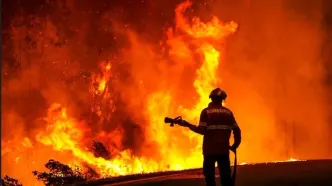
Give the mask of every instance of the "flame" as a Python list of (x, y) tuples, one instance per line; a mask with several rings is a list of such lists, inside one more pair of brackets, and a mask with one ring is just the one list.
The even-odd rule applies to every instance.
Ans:
[[(92, 82), (90, 87), (90, 91), (93, 95), (93, 98), (97, 101), (93, 102), (95, 103), (92, 107), (92, 111), (96, 113), (97, 113), (98, 116), (103, 116), (104, 118), (108, 118), (111, 116), (106, 116), (104, 110), (105, 107), (109, 108), (107, 109), (115, 110), (115, 108), (111, 98), (112, 98), (112, 96), (109, 90), (109, 87), (107, 86), (111, 80), (112, 75), (111, 70), (111, 61), (107, 62), (103, 61), (100, 65), (100, 69), (102, 70), (102, 74), (93, 74), (92, 78)], [(100, 100), (99, 96), (100, 98), (101, 96), (101, 102)]]
[[(216, 73), (222, 56), (221, 55), (222, 49), (217, 49), (210, 41), (205, 39), (212, 38), (214, 41), (223, 42), (226, 37), (235, 32), (238, 26), (235, 22), (225, 23), (221, 22), (217, 17), (213, 17), (211, 21), (207, 23), (202, 23), (198, 17), (193, 17), (192, 23), (188, 23), (188, 21), (183, 15), (184, 11), (192, 4), (189, 0), (179, 5), (176, 9), (176, 26), (194, 39), (194, 42), (198, 42), (197, 48), (197, 52), (203, 55), (204, 58), (201, 66), (196, 72), (197, 75), (194, 81), (194, 86), (199, 96), (199, 100), (193, 109), (186, 116), (193, 120), (198, 121), (196, 117), (193, 118), (189, 116), (200, 116), (199, 115), (202, 108), (206, 107), (209, 102), (209, 92), (221, 83), (221, 79), (216, 77)], [(181, 45), (185, 45), (185, 43), (181, 43), (177, 42)]]
[[(71, 152), (74, 157), (82, 162), (87, 163), (97, 169), (100, 174), (104, 176), (115, 175), (122, 175), (155, 170), (158, 170), (157, 163), (155, 162), (150, 162), (143, 158), (132, 156), (130, 151), (123, 151), (116, 157), (111, 160), (107, 160), (101, 157), (97, 158), (92, 153), (85, 149), (83, 145), (80, 142), (84, 141), (84, 131), (78, 122), (73, 118), (68, 117), (67, 109), (59, 104), (53, 104), (49, 110), (48, 115), (46, 119), (47, 125), (46, 131), (39, 133), (36, 137), (37, 140), (43, 144), (46, 145), (52, 146), (54, 150), (59, 151), (67, 151)], [(145, 163), (150, 166), (156, 165), (156, 168), (150, 170), (149, 166), (146, 170), (145, 168)]]
[(186, 1), (178, 6), (175, 11), (176, 13), (176, 27), (187, 33), (189, 35), (195, 38), (210, 38), (218, 40), (222, 40), (223, 39), (228, 35), (234, 33), (237, 29), (238, 25), (234, 22), (233, 21), (225, 24), (220, 21), (217, 17), (213, 16), (211, 21), (207, 23), (202, 22), (199, 17), (195, 17), (192, 19), (192, 23), (188, 23), (188, 19), (183, 16), (186, 9), (190, 7), (193, 3), (189, 1)]
[[(202, 161), (201, 147), (202, 143), (202, 137), (187, 130), (171, 128), (163, 123), (164, 116), (181, 115), (187, 120), (194, 124), (198, 122), (201, 110), (209, 104), (209, 94), (212, 89), (222, 85), (223, 76), (216, 73), (223, 70), (224, 44), (228, 38), (238, 30), (238, 24), (234, 22), (223, 22), (216, 17), (207, 22), (203, 22), (197, 17), (190, 19), (184, 16), (184, 12), (193, 4), (189, 0), (177, 6), (175, 10), (175, 28), (168, 28), (166, 44), (169, 49), (169, 57), (180, 64), (174, 71), (185, 71), (186, 64), (195, 70), (194, 78), (185, 82), (191, 84), (183, 89), (189, 89), (194, 91), (184, 91), (183, 95), (184, 99), (176, 99), (175, 85), (168, 88), (154, 84), (152, 89), (144, 82), (153, 77), (148, 74), (147, 80), (135, 79), (140, 84), (132, 89), (142, 89), (144, 93), (142, 97), (134, 95), (135, 99), (143, 100), (144, 104), (134, 110), (129, 106), (130, 114), (135, 115), (138, 108), (144, 118), (140, 120), (142, 128), (141, 134), (147, 139), (143, 140), (139, 153), (122, 145), (124, 139), (131, 136), (126, 136), (124, 126), (111, 119), (117, 115), (112, 115), (116, 109), (115, 104), (116, 95), (111, 90), (123, 88), (114, 83), (117, 60), (102, 61), (99, 66), (99, 73), (92, 74), (88, 92), (92, 99), (91, 112), (96, 113), (99, 118), (98, 123), (92, 123), (86, 118), (77, 117), (72, 107), (61, 101), (51, 104), (43, 121), (43, 127), (34, 138), (23, 137), (15, 141), (2, 141), (2, 156), (27, 148), (34, 149), (40, 144), (60, 154), (65, 154), (64, 163), (74, 166), (83, 167), (86, 163), (93, 168), (103, 177), (170, 170), (181, 170), (191, 168), (201, 167)], [(110, 147), (112, 156), (108, 159), (97, 157), (85, 146), (91, 142), (91, 138), (101, 140)], [(103, 122), (113, 127), (113, 131), (94, 131), (90, 129)], [(21, 157), (15, 153), (14, 161), (18, 163), (23, 161)], [(176, 78), (170, 78), (172, 83), (176, 84)], [(298, 161), (295, 157), (286, 161)], [(16, 150), (12, 143), (19, 144)], [(33, 164), (37, 164), (38, 159), (34, 159)], [(248, 162), (242, 162), (241, 166)]]
[[(166, 170), (181, 170), (185, 168), (199, 167), (201, 163), (201, 154), (199, 146), (201, 145), (201, 138), (191, 133), (186, 132), (174, 134), (174, 137), (170, 136), (167, 126), (162, 123), (164, 116), (172, 112), (167, 108), (171, 108), (172, 94), (163, 92), (155, 92), (148, 97), (147, 106), (147, 114), (149, 116), (149, 126), (145, 132), (160, 148), (158, 154), (166, 154), (171, 151), (172, 153), (168, 155), (165, 163), (158, 163), (158, 159), (150, 159), (144, 156), (137, 157), (133, 155), (130, 150), (124, 150), (110, 160), (106, 160), (102, 158), (97, 158), (90, 152), (84, 149), (80, 142), (84, 141), (84, 132), (81, 127), (80, 123), (73, 118), (68, 117), (66, 108), (58, 104), (53, 104), (48, 113), (46, 131), (37, 135), (37, 140), (45, 145), (52, 146), (54, 150), (61, 151), (70, 151), (74, 157), (96, 168), (98, 172), (105, 176), (110, 175), (119, 175)], [(195, 44), (194, 52), (202, 56), (202, 62), (201, 66), (196, 72), (196, 77), (193, 84), (199, 97), (196, 101), (196, 105), (192, 108), (186, 108), (180, 107), (179, 112), (184, 114), (189, 120), (196, 121), (200, 113), (201, 109), (207, 105), (209, 101), (208, 97), (209, 91), (218, 85), (221, 81), (215, 76), (220, 63), (222, 49), (217, 49), (208, 39), (221, 42), (228, 36), (236, 31), (237, 24), (233, 22), (224, 24), (214, 16), (210, 22), (206, 23), (201, 22), (199, 18), (194, 18), (191, 23), (183, 16), (183, 12), (192, 4), (188, 1), (178, 6), (176, 10), (176, 28), (180, 29), (182, 33), (177, 30), (169, 29), (168, 42), (174, 51), (181, 50), (179, 47), (188, 45), (182, 37), (191, 37), (190, 42)], [(94, 75), (92, 78), (93, 82), (90, 91), (96, 95), (101, 95), (105, 93), (104, 100), (109, 98), (108, 83), (111, 79), (111, 62), (106, 63), (102, 61), (101, 66), (102, 71), (101, 75)], [(192, 150), (187, 159), (183, 159), (183, 151), (174, 143), (164, 144), (169, 141), (181, 140), (187, 136), (191, 136), (191, 143), (197, 147)], [(97, 111), (98, 115), (102, 115), (100, 106)], [(182, 52), (178, 55), (185, 55)]]
[[(275, 163), (290, 162), (305, 161), (307, 160), (301, 160), (293, 158), (289, 158), (288, 160), (284, 160), (269, 162), (270, 163)], [(242, 162), (238, 164), (241, 165), (249, 165), (260, 164), (258, 163), (252, 163)]]
[(295, 158), (291, 158), (287, 161), (293, 161), (291, 162), (296, 161), (303, 161)]
[(100, 66), (103, 71), (102, 70), (102, 75), (100, 75), (94, 74), (92, 78), (93, 81), (92, 82), (97, 84), (95, 85), (93, 85), (91, 89), (95, 94), (101, 94), (105, 91), (107, 91), (106, 88), (107, 88), (106, 85), (109, 80), (110, 80), (111, 76), (111, 62), (105, 63), (107, 62), (102, 62)]

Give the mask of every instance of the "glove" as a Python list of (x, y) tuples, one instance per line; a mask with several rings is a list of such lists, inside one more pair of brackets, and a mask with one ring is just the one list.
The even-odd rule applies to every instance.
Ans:
[(233, 152), (235, 152), (237, 148), (238, 147), (236, 147), (233, 145), (228, 148)]
[(190, 125), (190, 123), (185, 120), (183, 120), (178, 124), (181, 126), (185, 127), (189, 127)]

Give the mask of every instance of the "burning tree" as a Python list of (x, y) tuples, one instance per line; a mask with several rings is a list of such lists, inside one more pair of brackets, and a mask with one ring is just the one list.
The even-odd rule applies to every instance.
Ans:
[[(56, 151), (68, 153), (67, 163), (79, 162), (80, 170), (75, 169), (52, 159), (45, 165), (49, 172), (42, 172), (34, 171), (34, 175), (41, 181), (47, 185), (52, 185), (84, 181), (98, 177), (114, 176), (174, 169), (192, 168), (201, 164), (197, 161), (201, 155), (197, 146), (201, 144), (199, 138), (180, 131), (169, 133), (162, 122), (164, 116), (170, 114), (176, 110), (190, 120), (196, 120), (200, 109), (206, 106), (209, 100), (207, 94), (209, 90), (218, 84), (217, 71), (221, 52), (216, 45), (235, 32), (238, 26), (235, 22), (224, 23), (214, 16), (210, 22), (204, 23), (198, 18), (189, 19), (183, 14), (192, 4), (188, 1), (178, 5), (175, 11), (175, 26), (169, 29), (167, 33), (167, 40), (163, 43), (166, 47), (168, 56), (159, 63), (154, 62), (160, 55), (153, 55), (150, 60), (152, 64), (144, 64), (144, 60), (139, 59), (139, 63), (133, 63), (134, 55), (123, 62), (117, 58), (110, 60), (110, 55), (93, 58), (88, 58), (92, 55), (95, 44), (95, 36), (84, 32), (85, 25), (77, 25), (75, 20), (72, 25), (67, 22), (71, 15), (60, 11), (64, 18), (52, 15), (48, 18), (33, 18), (33, 29), (28, 30), (14, 28), (13, 35), (20, 59), (24, 57), (21, 53), (29, 53), (28, 70), (18, 76), (23, 80), (30, 80), (31, 75), (41, 83), (30, 82), (29, 93), (35, 96), (34, 90), (38, 92), (38, 96), (42, 97), (44, 106), (49, 107), (45, 119), (45, 107), (41, 113), (28, 122), (33, 123), (36, 118), (41, 119), (39, 130), (31, 138), (33, 142)], [(192, 103), (197, 102), (189, 108), (175, 106), (170, 103), (177, 98), (176, 85), (165, 92), (165, 85), (181, 80), (174, 78), (165, 78), (170, 73), (180, 73), (188, 66), (197, 70), (189, 76), (194, 79), (187, 79), (179, 84), (186, 84), (193, 93), (187, 96), (187, 101)], [(135, 34), (126, 32), (132, 46), (131, 53), (135, 54), (138, 48), (143, 48), (148, 54), (152, 49), (142, 44)], [(30, 52), (22, 51), (20, 36), (26, 32), (34, 36), (25, 37), (24, 40), (34, 53), (38, 53), (39, 62), (33, 61)], [(94, 37), (91, 46), (82, 52), (82, 35), (90, 35), (89, 40)], [(78, 17), (90, 15), (90, 6), (88, 10), (72, 10), (78, 12)], [(168, 61), (181, 62), (178, 67), (173, 67)], [(186, 141), (189, 143), (168, 143), (173, 140), (180, 141)], [(107, 143), (100, 142), (104, 136), (111, 142)], [(87, 168), (90, 174), (82, 173), (82, 168)], [(171, 151), (173, 155), (165, 158), (164, 154)], [(127, 50), (124, 54), (119, 52), (118, 56), (127, 57)], [(134, 67), (143, 71), (138, 73), (133, 72)], [(106, 19), (110, 15), (106, 13), (100, 16)], [(106, 23), (101, 30), (109, 30)], [(184, 150), (188, 145), (192, 146), (191, 150)], [(194, 95), (198, 98), (193, 101), (190, 95)], [(92, 148), (85, 147), (92, 142)], [(7, 97), (13, 96), (8, 90)], [(38, 105), (33, 102), (26, 105)], [(117, 148), (109, 149), (110, 145)], [(75, 61), (85, 61), (79, 64)], [(39, 73), (34, 73), (35, 67)], [(57, 23), (54, 19), (61, 19)], [(138, 134), (132, 135), (134, 130)], [(167, 68), (170, 72), (164, 73)], [(140, 138), (133, 138), (140, 135)]]

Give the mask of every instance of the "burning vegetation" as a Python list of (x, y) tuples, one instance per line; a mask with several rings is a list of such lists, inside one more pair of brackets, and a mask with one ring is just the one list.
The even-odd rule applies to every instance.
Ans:
[[(171, 128), (163, 123), (163, 118), (168, 115), (180, 116), (193, 123), (197, 122), (201, 110), (209, 104), (208, 93), (215, 87), (221, 86), (229, 90), (230, 98), (226, 105), (233, 109), (244, 134), (244, 141), (238, 153), (241, 162), (255, 162), (285, 160), (295, 156), (302, 159), (328, 156), (327, 143), (316, 143), (327, 139), (326, 90), (322, 82), (324, 75), (319, 54), (321, 40), (319, 26), (315, 21), (319, 20), (319, 5), (311, 6), (313, 20), (304, 20), (288, 12), (283, 12), (282, 5), (275, 2), (272, 11), (281, 12), (282, 17), (255, 18), (246, 16), (252, 11), (262, 10), (262, 3), (255, 4), (242, 1), (238, 6), (207, 1), (181, 2), (176, 0), (146, 1), (93, 1), (66, 0), (62, 1), (34, 1), (30, 7), (13, 0), (11, 9), (15, 9), (4, 23), (7, 28), (3, 34), (2, 137), (2, 173), (18, 178), (25, 185), (57, 185), (115, 176), (171, 170), (179, 170), (198, 167), (202, 165), (201, 144), (202, 138), (188, 131)], [(270, 26), (275, 24), (297, 30), (306, 28), (301, 34), (285, 29), (274, 27), (280, 34), (273, 35)], [(308, 96), (315, 97), (311, 110), (303, 105)], [(307, 144), (319, 144), (321, 148), (312, 153), (307, 151)], [(20, 185), (15, 179), (4, 177), (3, 182), (8, 185)], [(253, 28), (258, 25), (256, 18), (268, 26)], [(282, 16), (294, 18), (295, 22), (282, 22), (287, 19)], [(308, 126), (314, 122), (321, 126), (313, 129)], [(143, 10), (129, 10), (139, 5)], [(297, 94), (305, 89), (306, 97)], [(240, 14), (241, 7), (250, 12)], [(292, 43), (285, 44), (289, 38), (294, 37)], [(308, 86), (314, 87), (315, 91), (307, 90)], [(280, 22), (272, 24), (270, 18)], [(303, 119), (303, 114), (313, 116)], [(309, 44), (300, 39), (305, 37)], [(320, 134), (319, 139), (313, 134)], [(307, 143), (298, 142), (305, 139)]]

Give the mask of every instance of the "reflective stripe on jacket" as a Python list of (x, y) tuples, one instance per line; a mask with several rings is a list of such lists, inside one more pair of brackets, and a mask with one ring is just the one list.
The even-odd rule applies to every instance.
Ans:
[(231, 135), (232, 129), (238, 128), (236, 121), (232, 112), (228, 108), (224, 107), (220, 104), (209, 104), (209, 106), (202, 110), (199, 125), (199, 127), (204, 127), (205, 129), (203, 140), (203, 155), (222, 154), (229, 154), (229, 140)]

